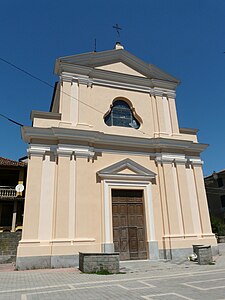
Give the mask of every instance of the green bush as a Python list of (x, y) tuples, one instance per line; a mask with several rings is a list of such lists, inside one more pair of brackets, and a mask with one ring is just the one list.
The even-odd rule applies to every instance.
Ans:
[(218, 236), (224, 236), (225, 234), (225, 224), (219, 219), (213, 216), (211, 216), (211, 222), (212, 228), (212, 232)]

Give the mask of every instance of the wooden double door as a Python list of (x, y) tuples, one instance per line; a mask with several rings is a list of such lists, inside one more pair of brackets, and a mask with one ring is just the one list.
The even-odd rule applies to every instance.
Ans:
[(143, 190), (116, 190), (112, 189), (112, 205), (113, 227), (113, 233), (114, 251), (120, 253), (120, 260), (130, 260), (147, 259), (146, 231), (145, 233), (145, 217), (143, 199)]

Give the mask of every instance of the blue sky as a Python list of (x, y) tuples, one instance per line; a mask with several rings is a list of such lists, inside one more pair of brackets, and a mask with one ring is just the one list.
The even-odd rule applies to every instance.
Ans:
[[(1, 39), (0, 58), (5, 59), (53, 85), (57, 78), (53, 73), (53, 69), (56, 58), (63, 56), (93, 51), (95, 37), (97, 41), (97, 51), (113, 49), (116, 39), (116, 34), (112, 26), (117, 22), (123, 29), (121, 35), (121, 41), (125, 49), (145, 61), (154, 64), (182, 81), (178, 88), (176, 102), (180, 127), (199, 128), (199, 141), (203, 143), (209, 143), (210, 147), (202, 154), (205, 176), (225, 168), (224, 156), (225, 142), (225, 53), (225, 0), (113, 0), (87, 0), (83, 1), (73, 0), (62, 1), (56, 0), (10, 0), (2, 1), (0, 11), (0, 35)], [(30, 114), (31, 110), (49, 111), (52, 94), (51, 88), (35, 80), (6, 64), (0, 60), (0, 113), (10, 117), (25, 125), (31, 125)], [(0, 131), (1, 135), (0, 156), (16, 159), (25, 155), (27, 146), (21, 139), (20, 128), (0, 117)]]

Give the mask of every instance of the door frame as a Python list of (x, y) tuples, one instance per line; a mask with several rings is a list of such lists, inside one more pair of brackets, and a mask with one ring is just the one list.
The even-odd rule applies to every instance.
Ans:
[[(146, 225), (145, 210), (146, 210), (144, 200), (144, 190), (142, 189), (125, 189), (121, 188), (119, 189), (111, 188), (112, 200), (112, 218), (114, 217), (113, 210), (113, 206), (116, 205), (126, 205), (126, 219), (127, 223), (126, 226), (120, 226), (120, 224), (119, 223), (119, 228), (126, 228), (127, 230), (127, 249), (129, 253), (129, 259), (127, 258), (123, 258), (125, 253), (119, 252), (121, 254), (120, 257), (121, 260), (140, 260), (147, 259), (148, 256), (147, 241)], [(132, 227), (136, 228), (139, 227), (140, 230), (140, 225), (136, 224), (138, 226), (133, 225), (133, 226), (129, 224), (129, 204), (141, 204), (142, 210), (143, 226), (144, 234), (144, 238), (143, 242), (145, 243), (145, 247), (146, 257), (144, 257), (140, 258), (139, 256), (134, 259), (132, 255), (132, 252), (130, 246), (131, 237), (130, 235), (130, 231)], [(120, 201), (116, 202), (118, 201), (113, 202), (113, 191), (132, 191), (136, 192), (137, 191), (141, 191), (141, 201), (134, 201), (136, 200), (129, 201), (129, 196), (121, 203)], [(137, 253), (140, 254), (138, 244), (139, 244), (138, 235), (136, 235), (137, 249)], [(115, 230), (114, 224), (112, 224), (113, 228), (113, 242), (114, 240), (114, 228)], [(115, 249), (115, 245), (114, 243), (114, 247)]]
[(151, 181), (139, 181), (107, 180), (106, 178), (103, 182), (103, 219), (103, 246), (102, 252), (114, 252), (113, 235), (112, 209), (112, 196), (111, 190), (116, 189), (143, 190), (143, 204), (145, 208), (145, 215), (144, 213), (146, 228), (146, 238), (148, 249), (148, 259), (159, 259), (158, 250), (158, 244), (156, 240), (155, 233), (155, 227), (152, 196), (152, 185)]

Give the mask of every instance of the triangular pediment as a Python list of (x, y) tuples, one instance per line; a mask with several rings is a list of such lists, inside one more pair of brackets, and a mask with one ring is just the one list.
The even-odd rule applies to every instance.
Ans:
[(156, 174), (150, 170), (144, 167), (130, 159), (125, 159), (121, 161), (107, 167), (97, 172), (98, 176), (102, 178), (115, 178), (138, 179), (142, 179), (149, 180), (155, 178)]
[(179, 80), (155, 66), (147, 63), (138, 58), (127, 51), (123, 49), (115, 49), (107, 51), (99, 52), (91, 52), (82, 54), (63, 57), (57, 59), (55, 67), (55, 73), (59, 75), (62, 70), (66, 70), (66, 67), (73, 66), (79, 66), (86, 67), (98, 70), (100, 69), (104, 71), (118, 72), (118, 67), (122, 73), (125, 74), (145, 77), (149, 79), (155, 79), (172, 82), (178, 85)]
[(113, 72), (125, 74), (129, 75), (142, 77), (146, 78), (146, 76), (145, 76), (139, 72), (138, 72), (132, 68), (121, 62), (116, 62), (118, 63), (108, 64), (103, 66), (97, 67), (95, 68), (98, 69)]

